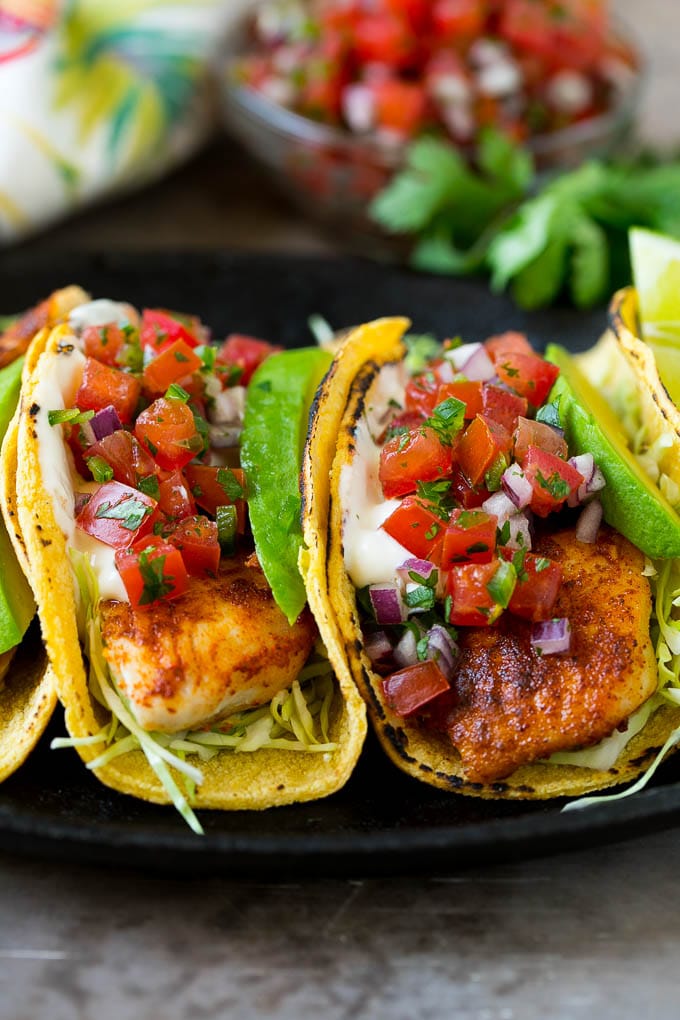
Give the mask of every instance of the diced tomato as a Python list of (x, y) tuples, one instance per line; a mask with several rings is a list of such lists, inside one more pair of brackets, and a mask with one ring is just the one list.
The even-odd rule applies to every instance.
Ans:
[[(246, 509), (245, 493), (246, 489), (245, 472), (237, 468), (223, 468), (189, 463), (185, 469), (185, 475), (197, 505), (215, 517), (218, 506), (234, 505), (237, 510), (237, 528), (239, 535), (245, 532)], [(241, 494), (237, 493), (240, 488)]]
[(422, 126), (426, 110), (427, 100), (423, 86), (418, 83), (402, 81), (398, 79), (392, 78), (378, 83), (373, 86), (377, 122), (380, 127), (393, 131), (405, 137), (409, 137), (416, 133)]
[(483, 415), (497, 422), (510, 432), (514, 429), (519, 416), (526, 415), (528, 407), (526, 398), (517, 395), (501, 387), (486, 383), (483, 388)]
[(417, 411), (428, 417), (438, 402), (438, 394), (440, 382), (432, 369), (412, 377), (407, 384), (405, 393), (404, 404), (406, 411)]
[(443, 445), (436, 433), (430, 429), (422, 427), (397, 436), (387, 442), (380, 452), (379, 478), (386, 498), (392, 498), (415, 492), (418, 482), (428, 482), (445, 478), (451, 472), (452, 460), (451, 447)]
[(403, 69), (413, 64), (417, 49), (417, 40), (403, 20), (389, 13), (363, 14), (356, 22), (353, 34), (354, 52), (356, 59), (362, 63), (382, 63), (392, 68)]
[(89, 356), (85, 362), (81, 383), (76, 395), (75, 402), (80, 409), (98, 411), (111, 405), (115, 408), (122, 423), (126, 424), (132, 422), (141, 394), (141, 384), (134, 376), (103, 364)]
[(119, 429), (95, 443), (87, 451), (88, 456), (100, 456), (112, 467), (115, 480), (131, 487), (137, 488), (141, 479), (155, 474), (157, 469), (155, 462), (147, 451), (129, 431)]
[(89, 326), (84, 329), (82, 336), (84, 351), (85, 355), (111, 367), (115, 367), (119, 363), (117, 359), (126, 342), (126, 338), (121, 328), (115, 322), (100, 326)]
[(539, 516), (544, 517), (562, 507), (569, 496), (573, 494), (584, 481), (583, 475), (571, 465), (560, 458), (537, 447), (531, 445), (523, 459), (522, 466), (526, 477), (532, 485), (533, 493), (530, 504), (531, 509)]
[(415, 556), (426, 559), (430, 551), (441, 537), (445, 523), (430, 507), (426, 501), (407, 495), (381, 526), (386, 532)]
[(196, 506), (188, 482), (181, 471), (175, 471), (159, 482), (159, 494), (158, 499), (159, 509), (170, 518), (178, 521), (196, 514)]
[(193, 316), (188, 316), (163, 309), (144, 309), (140, 334), (141, 345), (145, 348), (151, 348), (159, 353), (180, 339), (192, 349), (204, 342), (206, 332), (199, 319)]
[(449, 622), (459, 626), (489, 626), (502, 614), (502, 607), (496, 603), (488, 588), (495, 577), (500, 561), (495, 557), (487, 563), (471, 563), (453, 567), (448, 574), (447, 581), (448, 594), (451, 598)]
[(445, 570), (458, 563), (487, 563), (494, 557), (496, 543), (497, 517), (480, 510), (457, 509), (453, 511), (444, 534), (441, 567)]
[(216, 523), (201, 515), (184, 517), (167, 535), (168, 542), (177, 547), (181, 552), (184, 563), (188, 573), (193, 576), (217, 576), (221, 551), (218, 539), (218, 528)]
[(472, 509), (480, 507), (491, 494), (487, 488), (483, 485), (476, 486), (472, 487), (459, 466), (454, 465), (451, 481), (451, 494), (462, 507), (466, 509)]
[(397, 435), (402, 435), (409, 431), (414, 430), (422, 424), (427, 416), (418, 411), (405, 411), (395, 416), (387, 427), (379, 439), (379, 443), (384, 443), (389, 439), (393, 438)]
[(485, 25), (487, 3), (482, 0), (435, 0), (432, 6), (432, 19), (435, 35), (439, 41), (454, 45), (470, 40), (482, 33)]
[(538, 407), (545, 402), (559, 373), (559, 368), (537, 355), (508, 352), (499, 357), (495, 365), (497, 373), (501, 381), (523, 396), (534, 406)]
[(238, 381), (244, 386), (248, 384), (257, 367), (270, 355), (283, 350), (283, 348), (247, 335), (231, 334), (225, 340), (218, 351), (217, 362), (239, 368), (241, 373)]
[(76, 525), (91, 536), (110, 546), (120, 549), (128, 548), (139, 538), (149, 533), (160, 516), (156, 500), (137, 490), (114, 480), (104, 484), (93, 494), (76, 518)]
[(524, 334), (514, 331), (508, 331), (501, 334), (495, 335), (487, 339), (484, 344), (487, 354), (494, 363), (509, 353), (534, 354), (532, 347)]
[(143, 385), (146, 392), (152, 395), (164, 393), (172, 383), (176, 383), (181, 378), (199, 370), (202, 364), (201, 360), (184, 340), (176, 340), (167, 347), (145, 366), (143, 374)]
[(471, 485), (478, 486), (483, 483), (485, 475), (500, 457), (509, 453), (512, 441), (510, 433), (501, 425), (483, 415), (477, 415), (464, 432), (457, 446), (457, 460), (463, 472)]
[(138, 416), (134, 429), (136, 437), (151, 454), (161, 468), (171, 471), (182, 468), (202, 450), (203, 442), (197, 430), (193, 415), (189, 407), (180, 400), (160, 397)]
[[(509, 611), (515, 615), (534, 622), (538, 622), (551, 619), (563, 575), (562, 567), (556, 562), (532, 553), (525, 553), (522, 566), (518, 573), (518, 580), (511, 597), (508, 607)], [(512, 560), (517, 555), (514, 549), (502, 549), (502, 554), (505, 559)]]
[(332, 123), (339, 120), (342, 107), (342, 93), (344, 78), (337, 71), (330, 62), (318, 57), (315, 62), (312, 56), (306, 78), (300, 90), (299, 101), (300, 112), (314, 119)]
[(397, 16), (407, 21), (416, 33), (422, 32), (428, 27), (430, 19), (430, 0), (383, 0), (385, 8), (393, 13)]
[(514, 450), (514, 458), (523, 466), (524, 459), (530, 447), (534, 446), (561, 458), (566, 459), (568, 452), (567, 444), (562, 435), (555, 429), (547, 424), (522, 417), (518, 417), (517, 426), (513, 434)]
[(465, 380), (441, 384), (438, 389), (434, 406), (449, 398), (453, 398), (461, 401), (466, 405), (465, 418), (470, 419), (483, 412), (482, 387), (482, 382)]
[(187, 572), (179, 548), (157, 537), (149, 536), (138, 541), (130, 549), (117, 549), (115, 557), (116, 567), (121, 576), (133, 609), (140, 609), (160, 601), (178, 598), (187, 590)]
[(390, 675), (382, 681), (383, 689), (386, 701), (395, 714), (405, 718), (415, 715), (451, 686), (437, 664), (432, 659), (409, 666)]

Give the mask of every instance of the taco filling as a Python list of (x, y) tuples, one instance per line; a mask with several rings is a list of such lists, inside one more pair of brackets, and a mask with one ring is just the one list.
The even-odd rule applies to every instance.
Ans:
[[(200, 828), (188, 804), (197, 785), (196, 804), (220, 807), (261, 807), (324, 794), (343, 782), (361, 745), (361, 726), (355, 727), (356, 740), (347, 738), (353, 727), (307, 608), (290, 622), (276, 603), (253, 549), (247, 521), (247, 480), (238, 460), (247, 388), (254, 371), (277, 348), (252, 338), (232, 337), (217, 349), (199, 319), (158, 310), (145, 310), (141, 316), (129, 305), (97, 300), (73, 310), (68, 324), (52, 331), (24, 396), (24, 448), (38, 462), (41, 490), (34, 499), (28, 490), (30, 466), (18, 472), (20, 514), (46, 640), (71, 736), (56, 746), (76, 746), (101, 778), (116, 788), (155, 800), (172, 800), (194, 828)], [(312, 768), (275, 771), (271, 758), (253, 790), (242, 788), (237, 774), (220, 778), (218, 765), (208, 770), (205, 786), (203, 765), (224, 751), (312, 751), (326, 762), (317, 777)], [(87, 688), (69, 637), (75, 623), (90, 666)], [(147, 760), (142, 775), (125, 763), (131, 752), (142, 752)]]
[[(618, 782), (641, 770), (648, 747), (634, 740), (659, 705), (659, 665), (650, 633), (652, 598), (644, 553), (602, 521), (601, 496), (608, 483), (590, 451), (569, 449), (555, 386), (560, 368), (537, 355), (522, 335), (508, 332), (479, 344), (412, 342), (407, 358), (393, 345), (392, 358), (361, 363), (344, 412), (332, 474), (328, 582), (344, 649), (365, 695), (384, 746), (399, 766), (430, 783), (482, 796), (550, 796), (577, 793)], [(640, 752), (630, 766), (619, 757), (626, 744)]]

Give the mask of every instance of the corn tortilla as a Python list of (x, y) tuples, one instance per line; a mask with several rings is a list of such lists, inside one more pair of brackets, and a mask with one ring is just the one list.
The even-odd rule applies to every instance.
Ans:
[(457, 793), (488, 799), (543, 799), (578, 796), (628, 781), (644, 772), (680, 721), (679, 710), (663, 706), (655, 711), (641, 732), (632, 738), (611, 769), (598, 770), (570, 765), (535, 763), (522, 766), (502, 781), (486, 784), (471, 782), (465, 776), (460, 756), (448, 739), (394, 714), (384, 700), (381, 677), (374, 673), (364, 649), (355, 589), (345, 567), (343, 543), (343, 509), (340, 496), (340, 475), (354, 454), (355, 427), (370, 399), (371, 387), (382, 366), (404, 356), (400, 337), (405, 325), (404, 320), (384, 320), (359, 328), (346, 342), (339, 355), (337, 367), (319, 396), (316, 417), (305, 460), (305, 482), (315, 495), (305, 507), (305, 535), (308, 547), (306, 567), (312, 607), (336, 671), (348, 669), (367, 703), (371, 720), (385, 752), (402, 771), (428, 784)]
[[(35, 394), (43, 378), (54, 370), (60, 341), (72, 338), (68, 327), (61, 326), (36, 338), (26, 357), (30, 366), (25, 378), (17, 424), (17, 495), (19, 527), (41, 621), (42, 632), (53, 673), (57, 693), (65, 709), (66, 726), (71, 737), (80, 738), (97, 734), (108, 716), (90, 695), (85, 664), (78, 637), (74, 581), (64, 536), (57, 522), (54, 507), (43, 478), (35, 416)], [(329, 739), (338, 745), (333, 753), (302, 753), (265, 749), (250, 753), (222, 752), (207, 762), (198, 762), (204, 778), (192, 804), (197, 808), (238, 809), (259, 809), (326, 796), (340, 788), (349, 777), (361, 750), (366, 730), (365, 709), (349, 677), (340, 675), (331, 713)], [(96, 775), (106, 785), (122, 793), (157, 803), (169, 803), (169, 797), (141, 751), (131, 751), (94, 770)], [(102, 745), (77, 748), (85, 763), (100, 755)]]

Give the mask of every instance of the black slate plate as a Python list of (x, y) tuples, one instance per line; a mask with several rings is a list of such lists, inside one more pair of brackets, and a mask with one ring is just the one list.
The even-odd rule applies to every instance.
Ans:
[[(0, 849), (47, 858), (141, 867), (190, 875), (216, 873), (276, 879), (293, 875), (362, 875), (395, 872), (447, 872), (466, 865), (525, 857), (611, 841), (672, 825), (680, 808), (680, 766), (671, 761), (660, 770), (651, 787), (634, 798), (564, 815), (559, 804), (482, 802), (437, 791), (398, 773), (370, 739), (352, 779), (343, 791), (325, 800), (263, 812), (201, 812), (206, 836), (195, 837), (172, 810), (138, 802), (104, 788), (80, 764), (74, 752), (49, 752), (49, 737), (63, 732), (63, 720), (58, 712), (47, 735), (22, 769), (0, 787)], [(477, 282), (424, 277), (359, 260), (223, 254), (68, 256), (42, 258), (18, 253), (3, 257), (0, 278), (0, 314), (28, 306), (58, 286), (77, 281), (97, 295), (129, 300), (138, 305), (166, 305), (200, 314), (218, 336), (228, 331), (250, 332), (287, 345), (308, 344), (307, 316), (320, 312), (336, 329), (385, 314), (409, 314), (416, 330), (475, 339), (510, 328), (524, 329), (538, 346), (552, 339), (577, 350), (589, 346), (605, 325), (605, 310), (582, 315), (565, 308), (527, 316)]]

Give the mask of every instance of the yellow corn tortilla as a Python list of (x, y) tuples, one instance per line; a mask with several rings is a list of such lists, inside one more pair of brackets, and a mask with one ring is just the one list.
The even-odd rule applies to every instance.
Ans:
[(304, 566), (312, 608), (336, 671), (349, 670), (368, 705), (370, 718), (385, 752), (402, 771), (430, 785), (461, 794), (489, 799), (545, 799), (564, 796), (575, 797), (631, 780), (646, 770), (680, 720), (678, 710), (663, 706), (655, 711), (641, 732), (633, 737), (610, 770), (596, 770), (579, 766), (538, 763), (522, 766), (506, 779), (489, 785), (467, 781), (459, 755), (445, 736), (431, 732), (394, 714), (384, 700), (381, 677), (374, 673), (363, 646), (359, 612), (354, 587), (345, 569), (343, 543), (343, 509), (340, 497), (340, 476), (354, 454), (354, 428), (366, 404), (370, 404), (371, 387), (382, 366), (403, 357), (402, 335), (406, 320), (382, 320), (360, 328), (348, 338), (338, 357), (334, 375), (328, 377), (323, 391), (319, 394), (315, 425), (312, 429), (304, 464), (305, 482), (314, 495), (304, 506), (307, 549)]
[[(46, 653), (34, 624), (19, 648), (12, 649), (0, 656), (0, 782), (7, 778), (24, 762), (39, 740), (48, 724), (58, 701), (52, 673), (48, 665)], [(16, 512), (16, 415), (5, 436), (0, 461), (0, 502), (10, 538), (20, 564), (26, 573), (27, 563)]]
[(659, 469), (680, 488), (680, 413), (660, 378), (653, 350), (641, 339), (639, 322), (637, 291), (629, 286), (617, 292), (612, 299), (609, 310), (609, 328), (595, 347), (577, 358), (586, 375), (618, 412), (624, 413), (627, 402), (635, 407), (636, 421), (629, 423), (629, 431), (637, 426), (642, 430), (645, 447), (657, 444), (658, 450), (657, 464)]
[[(78, 637), (74, 583), (66, 542), (55, 516), (53, 504), (44, 483), (37, 432), (34, 422), (36, 389), (45, 375), (54, 370), (60, 341), (72, 341), (69, 327), (63, 326), (37, 337), (27, 355), (31, 368), (25, 377), (17, 423), (18, 465), (16, 483), (19, 524), (57, 694), (64, 707), (67, 730), (74, 739), (97, 734), (109, 715), (91, 698), (84, 659)], [(195, 808), (239, 809), (260, 809), (327, 796), (341, 787), (351, 774), (362, 747), (366, 730), (365, 708), (349, 677), (340, 675), (331, 715), (329, 739), (338, 745), (333, 753), (304, 753), (265, 749), (250, 753), (222, 752), (207, 762), (197, 762), (205, 779), (192, 802)], [(170, 803), (169, 797), (141, 751), (131, 751), (94, 770), (100, 780), (117, 791), (157, 803)], [(84, 762), (91, 761), (101, 753), (102, 745), (77, 748)]]

